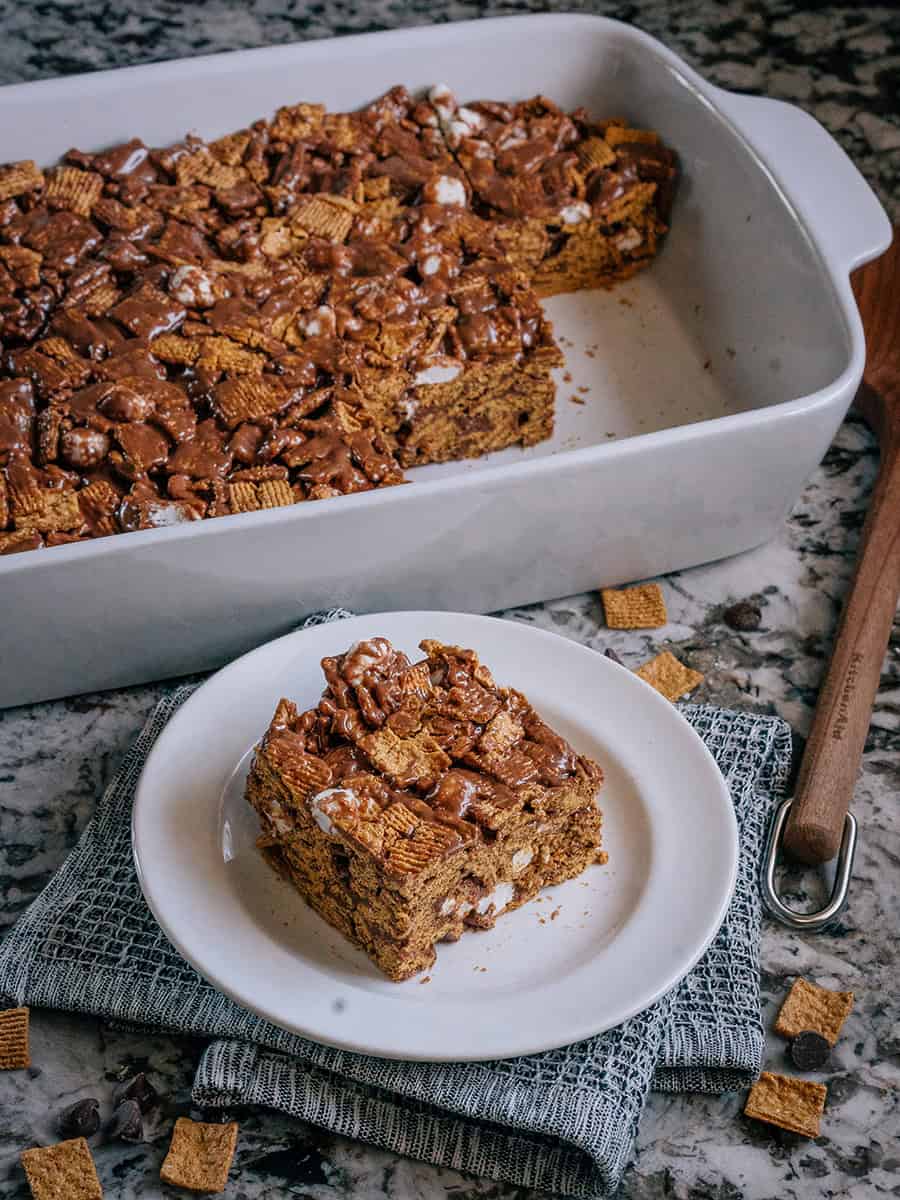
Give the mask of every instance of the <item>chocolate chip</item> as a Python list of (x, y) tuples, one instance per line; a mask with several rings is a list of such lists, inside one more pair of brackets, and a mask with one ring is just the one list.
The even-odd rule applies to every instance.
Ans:
[(139, 1142), (143, 1140), (143, 1126), (140, 1106), (135, 1100), (127, 1099), (117, 1105), (109, 1128), (109, 1133), (112, 1138), (118, 1138), (127, 1142)]
[(750, 601), (740, 601), (727, 608), (723, 614), (723, 619), (728, 626), (736, 631), (749, 632), (758, 630), (761, 619), (761, 609)]
[(98, 1131), (100, 1125), (99, 1102), (96, 1098), (85, 1098), (65, 1109), (60, 1115), (58, 1121), (59, 1132), (65, 1137), (89, 1137)]
[(618, 654), (611, 648), (604, 649), (604, 656), (620, 666), (624, 666), (625, 664)]
[(831, 1048), (827, 1039), (817, 1032), (809, 1030), (801, 1032), (791, 1041), (789, 1051), (791, 1059), (796, 1067), (800, 1070), (809, 1071), (821, 1069), (827, 1064), (830, 1057)]
[(154, 1087), (147, 1078), (144, 1072), (140, 1072), (122, 1083), (114, 1091), (114, 1102), (117, 1106), (128, 1100), (133, 1100), (138, 1104), (142, 1114), (146, 1114), (159, 1104), (159, 1095)]

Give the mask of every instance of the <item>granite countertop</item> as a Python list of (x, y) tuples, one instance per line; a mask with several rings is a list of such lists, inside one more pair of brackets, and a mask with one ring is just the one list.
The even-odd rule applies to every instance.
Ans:
[[(862, 831), (850, 906), (834, 930), (805, 938), (769, 922), (761, 950), (766, 1019), (770, 1023), (792, 976), (801, 973), (858, 995), (856, 1005), (833, 1058), (824, 1136), (799, 1146), (740, 1116), (744, 1097), (652, 1096), (640, 1132), (637, 1161), (620, 1191), (627, 1200), (661, 1197), (759, 1200), (896, 1195), (900, 1166), (900, 979), (895, 948), (898, 919), (900, 740), (898, 639), (895, 635), (885, 666), (854, 804)], [(740, 557), (669, 576), (663, 580), (671, 621), (661, 632), (612, 633), (603, 627), (598, 596), (586, 593), (506, 614), (599, 648), (610, 646), (635, 666), (663, 642), (707, 678), (696, 699), (782, 715), (803, 743), (878, 461), (869, 430), (851, 415), (806, 487), (777, 540)], [(557, 6), (623, 17), (662, 38), (716, 83), (797, 102), (828, 126), (876, 188), (896, 220), (900, 214), (900, 14), (894, 8), (755, 0), (640, 0), (634, 3), (577, 3)], [(44, 0), (34, 7), (0, 0), (0, 84), (146, 61), (435, 20), (435, 8), (425, 0), (338, 0), (330, 4), (288, 0), (210, 0), (201, 6), (166, 0), (120, 0), (114, 7), (96, 0)], [(154, 702), (173, 685), (164, 683), (0, 712), (0, 927), (12, 923), (47, 882), (72, 846)], [(118, 1030), (93, 1020), (42, 1012), (33, 1017), (33, 1062), (31, 1072), (0, 1075), (0, 1194), (17, 1200), (28, 1193), (16, 1159), (22, 1147), (53, 1140), (53, 1114), (79, 1096), (105, 1094), (116, 1075), (146, 1066), (173, 1112), (186, 1112), (199, 1043)], [(479, 1197), (512, 1200), (518, 1191), (351, 1143), (269, 1112), (247, 1116), (228, 1194), (250, 1200), (299, 1195), (320, 1200), (398, 1200)], [(159, 1185), (158, 1169), (169, 1135), (165, 1123), (142, 1146), (100, 1145), (106, 1197), (122, 1200), (177, 1194)], [(440, 20), (554, 8), (554, 4), (454, 0), (440, 9)], [(724, 604), (751, 595), (762, 605), (762, 627), (753, 634), (736, 634), (721, 621)], [(786, 878), (794, 902), (822, 887), (817, 877), (795, 873)], [(782, 1050), (772, 1038), (769, 1066), (781, 1069)]]

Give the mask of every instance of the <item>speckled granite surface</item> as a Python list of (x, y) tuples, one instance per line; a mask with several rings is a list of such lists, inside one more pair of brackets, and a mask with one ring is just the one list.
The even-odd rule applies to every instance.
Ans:
[[(857, 990), (859, 1000), (835, 1052), (823, 1136), (812, 1144), (783, 1138), (739, 1117), (743, 1098), (653, 1097), (640, 1135), (638, 1160), (622, 1188), (622, 1199), (806, 1200), (821, 1196), (853, 1200), (898, 1193), (900, 1170), (900, 968), (897, 963), (900, 754), (900, 640), (888, 656), (854, 804), (863, 829), (851, 904), (835, 931), (807, 939), (770, 924), (765, 931), (763, 992), (771, 1019), (792, 975), (806, 972), (825, 984)], [(805, 490), (778, 539), (749, 555), (668, 577), (664, 582), (672, 623), (650, 634), (605, 631), (596, 595), (584, 595), (516, 611), (517, 617), (597, 647), (612, 646), (633, 666), (664, 642), (708, 678), (697, 699), (779, 713), (804, 735), (878, 460), (872, 438), (858, 420), (849, 420)], [(900, 204), (900, 13), (893, 7), (751, 2), (644, 2), (567, 6), (622, 17), (663, 38), (716, 83), (797, 101), (833, 131), (898, 217)], [(544, 9), (542, 4), (454, 2), (438, 9), (422, 0), (316, 4), (287, 0), (212, 0), (200, 6), (155, 0), (19, 3), (0, 0), (0, 83), (164, 58), (429, 21)], [(0, 713), (0, 924), (9, 924), (45, 884), (79, 834), (132, 737), (166, 685), (155, 685)], [(40, 1013), (33, 1019), (33, 1070), (0, 1077), (0, 1193), (15, 1200), (28, 1194), (15, 1157), (25, 1145), (52, 1140), (52, 1114), (81, 1095), (108, 1095), (114, 1074), (133, 1065), (146, 1066), (167, 1098), (165, 1119), (147, 1129), (148, 1144), (134, 1147), (94, 1138), (107, 1198), (126, 1200), (177, 1194), (157, 1181), (172, 1113), (187, 1111), (189, 1086), (200, 1045), (112, 1030), (90, 1020)], [(392, 1200), (482, 1197), (511, 1200), (517, 1192), (348, 1143), (270, 1114), (247, 1114), (228, 1195), (250, 1200), (300, 1195), (320, 1200)], [(763, 603), (763, 627), (755, 634), (735, 634), (720, 622), (724, 602), (751, 594)], [(787, 880), (796, 900), (817, 880), (795, 874)], [(782, 1067), (780, 1042), (772, 1038), (769, 1066)]]

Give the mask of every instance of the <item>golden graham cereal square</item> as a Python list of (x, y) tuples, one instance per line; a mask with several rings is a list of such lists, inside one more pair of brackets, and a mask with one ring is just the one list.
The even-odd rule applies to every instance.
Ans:
[(685, 666), (668, 651), (664, 651), (638, 668), (636, 674), (647, 682), (669, 700), (673, 702), (692, 691), (704, 681), (704, 675)]
[(657, 628), (666, 624), (668, 620), (667, 612), (661, 589), (657, 583), (650, 583), (624, 589), (601, 589), (601, 595), (608, 627), (615, 629), (634, 629)]
[(0, 1012), (0, 1070), (14, 1070), (27, 1068), (30, 1064), (29, 1043), (29, 1008), (20, 1007)]
[(774, 1026), (776, 1032), (787, 1038), (792, 1038), (807, 1030), (818, 1032), (833, 1046), (837, 1040), (842, 1027), (853, 1006), (854, 996), (853, 992), (838, 992), (823, 988), (799, 977), (794, 983), (779, 1013)]
[(80, 1137), (46, 1147), (37, 1147), (25, 1150), (21, 1155), (21, 1160), (34, 1200), (102, 1200), (103, 1194), (88, 1144), (84, 1138)]
[(225, 1189), (236, 1146), (238, 1131), (238, 1123), (216, 1124), (197, 1122), (180, 1117), (176, 1122), (169, 1150), (161, 1168), (160, 1175), (163, 1182), (200, 1193), (218, 1193)]
[(819, 1136), (819, 1123), (824, 1107), (827, 1090), (825, 1085), (792, 1077), (763, 1072), (750, 1091), (744, 1110), (746, 1116), (765, 1122), (804, 1136), (814, 1138)]

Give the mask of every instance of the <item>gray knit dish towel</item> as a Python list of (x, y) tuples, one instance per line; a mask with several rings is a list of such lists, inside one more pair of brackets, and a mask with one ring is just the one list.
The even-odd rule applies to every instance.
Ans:
[[(508, 1060), (456, 1064), (389, 1061), (329, 1048), (287, 1033), (236, 1005), (204, 981), (172, 948), (144, 902), (132, 861), (130, 827), (134, 791), (145, 759), (166, 723), (193, 690), (181, 686), (160, 702), (130, 750), (73, 852), (53, 879), (0, 944), (0, 993), (14, 1003), (91, 1013), (113, 1020), (210, 1037), (194, 1082), (194, 1100), (206, 1108), (258, 1103), (397, 1153), (527, 1188), (580, 1197), (605, 1197), (615, 1192), (627, 1165), (648, 1090), (717, 1093), (746, 1086), (760, 1070), (764, 1047), (759, 998), (760, 862), (771, 811), (785, 789), (792, 755), (790, 729), (781, 719), (700, 706), (679, 708), (711, 751), (730, 789), (741, 837), (737, 887), (723, 926), (701, 961), (669, 995), (614, 1030), (560, 1049)], [(313, 623), (346, 615), (339, 611), (311, 618)]]

